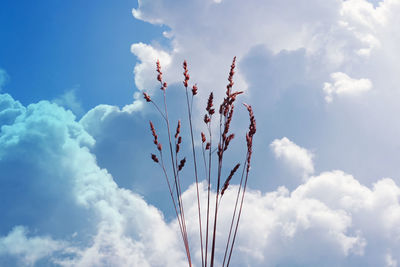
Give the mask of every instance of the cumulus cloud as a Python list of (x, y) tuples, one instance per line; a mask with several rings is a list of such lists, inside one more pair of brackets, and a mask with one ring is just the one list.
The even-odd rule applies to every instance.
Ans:
[(323, 90), (326, 94), (325, 98), (326, 102), (332, 102), (334, 96), (340, 97), (345, 96), (357, 96), (366, 92), (372, 89), (372, 82), (368, 79), (363, 78), (361, 79), (355, 79), (350, 77), (346, 74), (341, 72), (336, 72), (331, 74), (332, 83), (326, 82), (324, 85)]
[(131, 46), (131, 52), (137, 56), (140, 61), (134, 68), (135, 79), (135, 83), (136, 87), (140, 90), (151, 90), (155, 87), (158, 82), (155, 78), (156, 77), (155, 72), (156, 60), (159, 60), (164, 72), (167, 70), (171, 62), (171, 57), (168, 53), (164, 51), (143, 43), (136, 43)]
[[(291, 266), (295, 265), (312, 266), (390, 266), (396, 263), (399, 259), (396, 253), (400, 247), (400, 225), (398, 221), (400, 214), (400, 205), (399, 201), (400, 189), (392, 179), (387, 178), (379, 180), (370, 188), (363, 185), (352, 176), (341, 171), (330, 171), (314, 176), (296, 188), (291, 192), (283, 186), (274, 191), (266, 193), (250, 190), (246, 195), (243, 213), (238, 234), (237, 242), (232, 260), (232, 266)], [(218, 246), (223, 248), (227, 237), (232, 211), (232, 205), (235, 201), (237, 186), (232, 186), (223, 197), (220, 206)], [(187, 213), (188, 226), (197, 225), (196, 220), (197, 208), (195, 198), (195, 187), (191, 186), (184, 194), (183, 201), (189, 205)], [(193, 227), (188, 229), (192, 239), (197, 240), (198, 227)], [(207, 192), (205, 184), (201, 185), (201, 197), (205, 202)], [(224, 250), (217, 250), (218, 263), (223, 256)], [(200, 250), (197, 242), (193, 248)]]
[[(8, 95), (1, 95), (2, 111), (19, 109), (19, 112), (4, 113), (9, 115), (2, 123), (0, 138), (0, 170), (7, 175), (0, 178), (1, 188), (10, 188), (10, 183), (24, 184), (25, 190), (0, 193), (1, 205), (11, 205), (18, 208), (18, 216), (3, 207), (2, 224), (0, 242), (0, 257), (11, 257), (28, 266), (43, 262), (64, 266), (174, 266), (185, 266), (185, 259), (176, 220), (167, 223), (159, 210), (149, 204), (140, 196), (117, 186), (113, 178), (106, 170), (99, 167), (90, 149), (96, 141), (84, 128), (92, 129), (94, 135), (98, 134), (88, 122), (89, 116), (104, 118), (106, 107), (99, 107), (79, 123), (71, 112), (46, 101), (24, 107)], [(341, 171), (330, 171), (311, 177), (291, 192), (283, 186), (270, 192), (248, 191), (231, 266), (319, 265), (322, 261), (325, 266), (365, 266), (369, 264), (376, 266), (394, 266), (399, 259), (396, 253), (400, 248), (400, 188), (391, 178), (380, 179), (369, 189), (352, 176)], [(285, 160), (309, 174), (313, 172), (312, 154), (285, 138), (274, 140), (271, 146)], [(218, 228), (217, 256), (218, 262), (223, 256), (223, 249), (237, 188), (233, 184), (222, 198)], [(189, 235), (193, 251), (199, 251), (195, 189), (193, 184), (183, 194)], [(203, 182), (200, 186), (201, 199), (206, 203), (207, 187)], [(65, 225), (66, 215), (74, 220), (69, 227)], [(195, 264), (200, 265), (200, 255), (194, 253)], [(19, 215), (27, 225), (18, 227)], [(25, 246), (18, 246), (19, 242), (24, 242)], [(15, 199), (22, 199), (15, 205)], [(27, 213), (33, 209), (35, 214)], [(24, 175), (19, 175), (22, 168)], [(56, 206), (45, 204), (50, 202)]]
[[(199, 88), (217, 89), (216, 97), (222, 96), (229, 65), (234, 54), (239, 58), (235, 85), (258, 103), (253, 107), (264, 117), (257, 120), (260, 128), (275, 129), (262, 137), (256, 147), (267, 146), (270, 141), (267, 134), (285, 136), (294, 127), (307, 129), (294, 132), (295, 140), (311, 140), (320, 145), (318, 152), (335, 145), (336, 158), (347, 158), (360, 148), (380, 147), (364, 155), (383, 155), (384, 162), (391, 162), (384, 148), (397, 147), (399, 130), (385, 121), (383, 127), (379, 127), (384, 115), (396, 113), (396, 105), (388, 105), (386, 99), (393, 101), (395, 88), (386, 81), (398, 81), (399, 37), (397, 14), (400, 6), (398, 1), (386, 0), (376, 7), (363, 0), (335, 1), (269, 1), (267, 6), (255, 1), (248, 1), (243, 9), (243, 1), (189, 1), (181, 4), (175, 1), (141, 0), (133, 13), (136, 18), (152, 23), (165, 25), (168, 29), (165, 35), (172, 45), (168, 47), (140, 43), (132, 45), (132, 51), (140, 61), (134, 69), (136, 86), (141, 90), (152, 90), (157, 87), (154, 70), (155, 60), (160, 59), (168, 83), (181, 81), (181, 62), (187, 58), (193, 80), (199, 83)], [(134, 165), (147, 149), (140, 138), (140, 144), (130, 145), (141, 131), (139, 95), (134, 96), (135, 102), (122, 108), (100, 104), (77, 121), (73, 113), (47, 101), (24, 106), (9, 95), (0, 95), (0, 173), (5, 174), (0, 177), (0, 206), (3, 212), (0, 228), (0, 260), (12, 257), (27, 265), (49, 263), (67, 266), (185, 266), (185, 259), (175, 221), (165, 220), (162, 213), (137, 194), (120, 186), (119, 177), (109, 175), (120, 159), (114, 155), (122, 155), (130, 169), (121, 169), (120, 173), (130, 179), (129, 174), (141, 167)], [(312, 153), (285, 138), (275, 140), (271, 146), (275, 154), (304, 176), (314, 175), (292, 190), (282, 187), (265, 192), (249, 190), (247, 196), (234, 255), (234, 266), (275, 266), (279, 265), (334, 266), (396, 266), (400, 260), (398, 255), (400, 234), (399, 188), (394, 179), (386, 178), (378, 180), (371, 187), (343, 171), (334, 171), (315, 174)], [(367, 110), (363, 109), (352, 118), (338, 116), (337, 110), (324, 112), (320, 107), (317, 96), (323, 101), (321, 83), (334, 74), (327, 90), (331, 98), (364, 93), (373, 87), (386, 90), (373, 90), (382, 93)], [(224, 196), (219, 223), (218, 259), (223, 253), (224, 230), (228, 227), (236, 186), (231, 186)], [(184, 194), (193, 249), (198, 248), (196, 223), (195, 187), (191, 186)], [(379, 135), (386, 146), (368, 141), (353, 124), (361, 125), (365, 121), (375, 141)], [(269, 111), (264, 113), (265, 91), (282, 101), (272, 102)], [(252, 55), (259, 60), (247, 66), (240, 60)], [(152, 169), (135, 175), (146, 175), (144, 183), (152, 181)], [(265, 169), (261, 169), (253, 179), (263, 182)], [(17, 241), (27, 243), (26, 249), (15, 250)], [(386, 169), (385, 165), (372, 161), (375, 169)], [(348, 136), (353, 148), (339, 141)], [(325, 153), (325, 166), (335, 161)], [(43, 244), (43, 250), (29, 247), (39, 243)], [(108, 165), (103, 159), (107, 156), (115, 159)], [(337, 153), (336, 147), (345, 146), (344, 153)], [(196, 265), (200, 264), (199, 255), (194, 255)], [(201, 190), (203, 201), (206, 191), (203, 184)], [(339, 136), (335, 127), (347, 133)], [(369, 175), (371, 170), (360, 163)], [(375, 122), (375, 128), (371, 129), (371, 119)], [(199, 94), (206, 97), (202, 89)]]
[(303, 178), (307, 177), (309, 175), (314, 173), (314, 168), (313, 159), (314, 155), (309, 151), (297, 145), (285, 137), (281, 139), (275, 139), (270, 145), (270, 146), (274, 153), (276, 157), (284, 160), (289, 166), (291, 168), (296, 172), (300, 173)]
[[(342, 1), (330, 0), (323, 3), (319, 1), (306, 2), (286, 0), (269, 2), (261, 5), (256, 1), (247, 1), (244, 9), (242, 1), (191, 1), (183, 4), (172, 1), (155, 1), (141, 0), (137, 9), (133, 9), (133, 15), (138, 19), (155, 24), (161, 24), (169, 27), (168, 36), (172, 48), (166, 49), (173, 66), (180, 66), (182, 60), (186, 57), (193, 66), (193, 70), (198, 73), (197, 80), (207, 87), (222, 87), (228, 63), (235, 54), (239, 59), (239, 69), (236, 83), (242, 90), (248, 87), (246, 77), (241, 76), (240, 61), (253, 48), (257, 46), (264, 46), (275, 54), (285, 50), (292, 51), (305, 48), (307, 55), (316, 65), (314, 75), (320, 72), (320, 68), (327, 71), (364, 58), (370, 54), (372, 50), (380, 48), (381, 36), (377, 34), (385, 23), (385, 16), (382, 11), (376, 10), (372, 4), (363, 0)], [(138, 68), (150, 59), (151, 65), (154, 70), (155, 52), (161, 49), (140, 43), (134, 45), (133, 53), (143, 62), (137, 64)], [(142, 80), (153, 79), (153, 75), (141, 75), (138, 71), (135, 79)], [(187, 14), (191, 14), (191, 19), (187, 21)], [(206, 69), (202, 66), (214, 66)], [(169, 82), (178, 82), (176, 78)], [(312, 9), (306, 8), (313, 5)]]
[[(21, 227), (11, 232), (17, 223), (24, 222), (29, 230), (34, 229), (38, 236), (32, 236), (32, 242), (47, 241), (52, 244), (49, 238), (70, 241), (68, 247), (61, 252), (72, 254), (68, 256), (51, 255), (58, 264), (66, 266), (122, 266), (128, 264), (132, 266), (171, 266), (182, 265), (183, 255), (177, 244), (177, 236), (174, 227), (169, 227), (158, 210), (148, 204), (139, 196), (118, 187), (109, 173), (97, 165), (95, 156), (88, 150), (94, 145), (94, 140), (75, 119), (73, 114), (54, 104), (44, 101), (24, 107), (7, 95), (1, 95), (2, 102), (9, 103), (2, 106), (1, 113), (19, 106), (19, 112), (5, 112), (8, 116), (1, 128), (0, 139), (0, 171), (6, 174), (1, 176), (1, 202), (2, 216), (1, 235), (10, 233), (0, 240), (8, 244), (17, 237), (21, 238)], [(31, 262), (45, 260), (53, 251), (44, 247), (35, 254), (27, 255), (23, 250), (19, 253), (11, 253), (14, 248), (8, 245), (4, 250), (7, 256), (28, 257)], [(41, 238), (41, 233), (45, 234), (45, 239)], [(176, 246), (177, 250), (169, 250)], [(10, 204), (14, 209), (9, 209)]]
[(62, 250), (66, 248), (66, 244), (64, 242), (60, 242), (56, 241), (49, 237), (43, 236), (45, 237), (38, 236), (32, 237), (26, 236), (28, 235), (28, 231), (25, 227), (21, 226), (15, 226), (8, 235), (4, 237), (0, 237), (0, 257), (6, 255), (16, 256), (19, 260), (18, 264), (26, 266), (33, 266), (35, 262), (42, 258), (47, 257), (53, 254), (54, 252)]

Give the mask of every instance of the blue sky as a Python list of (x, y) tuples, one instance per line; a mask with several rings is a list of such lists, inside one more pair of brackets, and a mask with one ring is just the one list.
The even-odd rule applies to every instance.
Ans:
[[(75, 1), (6, 1), (0, 11), (0, 266), (187, 266), (176, 220), (162, 173), (148, 157), (154, 152), (148, 121), (154, 121), (165, 149), (167, 140), (162, 129), (162, 119), (140, 96), (145, 91), (156, 101), (162, 101), (156, 78), (155, 61), (160, 59), (164, 78), (168, 83), (168, 101), (173, 129), (178, 119), (182, 120), (182, 136), (188, 135), (182, 80), (182, 63), (185, 58), (189, 63), (190, 85), (197, 83), (200, 91), (193, 105), (195, 137), (205, 130), (202, 120), (208, 93), (213, 90), (216, 103), (222, 100), (233, 55), (238, 57), (234, 89), (245, 91), (238, 101), (252, 104), (257, 121), (253, 160), (245, 206), (234, 254), (232, 266), (399, 266), (400, 234), (400, 155), (399, 88), (400, 32), (398, 28), (400, 7), (399, 0), (370, 1), (362, 0), (274, 0), (261, 2), (254, 0), (199, 0)], [(183, 172), (183, 192), (189, 237), (193, 251), (199, 251), (195, 194), (190, 159)], [(224, 159), (224, 173), (228, 173), (245, 151), (244, 135), (249, 123), (246, 109), (237, 105), (231, 130), (236, 133), (230, 152)], [(223, 242), (238, 181), (235, 176), (222, 204), (218, 227), (221, 238), (217, 245), (217, 258), (221, 259)], [(190, 155), (190, 142), (184, 138), (181, 154)], [(201, 201), (206, 199), (205, 183), (200, 183)], [(201, 266), (200, 254), (193, 254), (194, 266)]]
[(89, 109), (100, 103), (104, 103), (122, 106), (131, 100), (133, 93), (136, 89), (133, 80), (132, 71), (136, 61), (135, 56), (130, 53), (130, 44), (137, 42), (162, 41), (161, 33), (164, 27), (153, 25), (134, 19), (130, 10), (138, 4), (133, 1), (103, 1), (98, 3), (77, 1), (43, 1), (39, 4), (28, 1), (7, 1), (2, 4), (0, 20), (0, 27), (2, 38), (2, 42), (0, 54), (2, 68), (6, 70), (10, 78), (7, 84), (7, 91), (24, 104), (28, 104), (43, 99), (53, 99), (74, 88), (80, 102), (85, 110)]

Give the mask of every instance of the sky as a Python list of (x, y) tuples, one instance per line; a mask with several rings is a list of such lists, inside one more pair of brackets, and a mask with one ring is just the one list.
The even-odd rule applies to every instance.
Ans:
[[(193, 124), (195, 136), (206, 130), (202, 121), (209, 92), (213, 91), (216, 104), (222, 101), (232, 58), (237, 57), (234, 90), (244, 91), (237, 101), (252, 104), (257, 123), (249, 182), (231, 266), (400, 266), (400, 127), (397, 116), (400, 112), (400, 57), (399, 0), (268, 0), (231, 0), (43, 1), (37, 2), (22, 0), (1, 3), (0, 15), (0, 266), (187, 266), (178, 226), (162, 172), (149, 158), (155, 151), (148, 123), (151, 119), (160, 131), (160, 140), (166, 149), (167, 138), (162, 131), (163, 121), (151, 105), (142, 100), (141, 92), (147, 92), (157, 103), (162, 101), (155, 66), (156, 59), (160, 61), (167, 90), (170, 118), (174, 129), (177, 119), (182, 119), (182, 136), (189, 136), (188, 123), (185, 111), (182, 62), (187, 59), (190, 76), (189, 85), (197, 84), (199, 89), (193, 105)], [(197, 220), (196, 189), (191, 172), (192, 164), (189, 160), (182, 173), (183, 199), (192, 251), (200, 251)], [(243, 159), (248, 118), (246, 109), (237, 104), (231, 128), (236, 136), (224, 161), (223, 173), (229, 174), (231, 166)], [(215, 264), (221, 265), (226, 234), (240, 177), (235, 175), (220, 207)], [(190, 158), (191, 150), (189, 138), (184, 138), (181, 154)], [(206, 203), (207, 187), (200, 176), (200, 202)], [(201, 266), (201, 253), (193, 253), (193, 266)], [(200, 138), (195, 144), (200, 154)]]

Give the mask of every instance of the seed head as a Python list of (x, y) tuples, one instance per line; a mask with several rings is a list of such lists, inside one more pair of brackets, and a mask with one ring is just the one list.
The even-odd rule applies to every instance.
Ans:
[(206, 150), (210, 149), (210, 142), (207, 142), (205, 150), (206, 148)]
[(210, 121), (210, 119), (208, 115), (206, 114), (204, 117), (204, 121), (207, 125)]
[(186, 60), (184, 60), (183, 65), (184, 70), (183, 75), (184, 75), (184, 79), (183, 83), (186, 88), (188, 87), (188, 82), (190, 78), (189, 74), (188, 73), (187, 64)]
[(215, 113), (215, 110), (211, 107), (213, 107), (213, 92), (211, 92), (208, 99), (206, 110), (210, 116)]
[(179, 166), (178, 167), (178, 171), (181, 171), (185, 164), (186, 160), (186, 158), (183, 158), (180, 162)]
[(162, 83), (162, 77), (161, 66), (159, 60), (157, 60), (156, 65), (156, 70), (158, 74), (157, 76), (157, 80)]
[(158, 137), (156, 133), (155, 128), (152, 122), (150, 121), (149, 121), (152, 134), (154, 138), (154, 141), (153, 141), (156, 146), (158, 143)]
[(233, 133), (231, 134), (226, 138), (225, 143), (224, 150), (225, 152), (228, 148), (230, 142), (234, 137), (235, 136)]
[(230, 181), (237, 170), (239, 168), (240, 164), (239, 162), (231, 171), (225, 182), (221, 191), (221, 196), (222, 196), (227, 188), (228, 188)]
[(143, 95), (145, 99), (147, 102), (151, 102), (151, 99), (149, 95), (145, 92), (143, 92)]
[(192, 94), (195, 95), (197, 94), (198, 88), (196, 83), (194, 86), (193, 84), (192, 90)]
[(227, 86), (226, 96), (227, 95), (229, 97), (231, 93), (231, 90), (234, 84), (233, 79), (233, 78), (235, 71), (234, 72), (236, 60), (236, 55), (233, 59), (231, 66), (231, 69), (230, 70), (228, 79), (229, 83)]
[(175, 135), (175, 138), (178, 138), (180, 132), (181, 124), (180, 120), (178, 120), (178, 123)]
[(155, 163), (159, 163), (159, 161), (156, 155), (155, 154), (151, 154), (151, 158)]
[(202, 131), (201, 133), (202, 143), (205, 143), (206, 142), (206, 138), (204, 133)]
[(248, 152), (247, 163), (247, 172), (249, 172), (250, 168), (250, 164), (252, 153), (252, 145), (253, 137), (256, 132), (256, 123), (253, 111), (251, 106), (247, 104), (244, 103), (244, 105), (247, 109), (249, 113), (250, 121), (249, 130), (246, 135), (246, 139)]

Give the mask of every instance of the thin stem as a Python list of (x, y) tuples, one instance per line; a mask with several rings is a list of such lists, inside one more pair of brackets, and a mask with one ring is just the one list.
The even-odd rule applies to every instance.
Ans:
[(208, 179), (207, 198), (207, 211), (206, 230), (206, 239), (205, 258), (205, 267), (207, 267), (207, 263), (208, 245), (209, 223), (209, 219), (210, 211), (209, 213), (210, 207), (210, 201), (211, 181), (211, 163), (212, 155), (211, 151), (212, 145), (212, 138), (211, 127), (210, 127), (212, 119), (212, 116), (210, 116), (210, 121), (208, 125), (209, 137), (209, 141), (210, 145), (209, 150), (209, 155), (208, 174)]
[(229, 245), (232, 231), (236, 215), (237, 207), (240, 194), (241, 190), (245, 171), (247, 163), (248, 151), (243, 165), (243, 169), (239, 186), (235, 204), (234, 210), (230, 227), (228, 238), (226, 245), (222, 267), (224, 267), (228, 250)]
[(170, 193), (174, 208), (178, 221), (182, 237), (184, 243), (187, 256), (189, 263), (190, 261), (190, 257), (188, 247), (188, 243), (187, 239), (184, 234), (182, 225), (178, 213), (175, 200), (173, 196), (173, 192), (172, 191), (167, 173), (165, 167), (163, 159), (162, 153), (160, 150), (160, 157), (161, 163), (158, 164), (161, 166), (165, 176), (168, 187)]
[(202, 238), (202, 233), (201, 214), (201, 210), (199, 192), (198, 183), (197, 166), (196, 155), (194, 145), (194, 139), (193, 134), (191, 108), (189, 102), (188, 90), (185, 86), (188, 114), (189, 121), (190, 127), (191, 138), (192, 144), (192, 149), (194, 165), (194, 171), (196, 183), (197, 198), (198, 210), (199, 230), (200, 238), (201, 250), (202, 266), (204, 267), (203, 243)]
[(211, 259), (211, 265), (209, 266), (213, 267), (214, 265), (215, 250), (216, 232), (217, 219), (218, 209), (218, 201), (220, 184), (220, 180), (222, 165), (222, 156), (219, 160), (218, 165), (218, 176), (217, 183), (216, 198), (215, 213), (214, 217), (213, 236), (212, 242)]
[[(177, 179), (176, 179), (179, 191), (177, 195), (179, 196), (179, 203), (181, 203), (180, 208), (181, 220), (183, 223), (183, 227), (185, 234), (187, 244), (188, 242), (187, 232), (186, 225), (186, 221), (183, 209), (182, 193), (180, 179), (178, 167), (178, 154), (175, 148), (175, 161), (176, 166), (175, 166), (178, 171), (177, 172)], [(175, 138), (175, 146), (176, 148), (177, 143)]]
[[(218, 164), (217, 185), (216, 193), (215, 212), (214, 218), (213, 237), (212, 243), (211, 258), (211, 265), (209, 266), (213, 267), (214, 265), (215, 250), (216, 234), (217, 217), (218, 213), (218, 202), (220, 187), (220, 181), (222, 169), (222, 164), (224, 149), (224, 140), (222, 136), (222, 130), (221, 132), (222, 122), (222, 116), (221, 114), (220, 121), (220, 142), (218, 147), (221, 148), (221, 155), (218, 155)], [(226, 117), (225, 120), (226, 122)]]
[[(178, 199), (178, 203), (180, 207), (182, 213), (184, 213), (183, 204), (180, 200), (178, 185), (177, 180), (177, 171), (175, 167), (174, 160), (172, 145), (171, 138), (170, 127), (169, 123), (167, 107), (166, 100), (166, 96), (165, 87), (163, 91), (164, 100), (165, 114), (165, 118), (167, 126), (169, 142), (171, 161), (173, 169), (174, 176), (176, 189)], [(192, 266), (191, 261), (189, 246), (188, 242), (187, 242), (189, 261), (189, 266)], [(185, 234), (187, 240), (187, 234), (185, 225), (187, 224), (183, 220), (182, 224)]]
[[(207, 165), (205, 153), (204, 145), (202, 142), (202, 152), (204, 164), (205, 173), (207, 173)], [(206, 178), (207, 179), (208, 179), (207, 175)]]
[[(240, 207), (237, 220), (234, 234), (232, 242), (228, 259), (227, 266), (228, 267), (230, 262), (231, 257), (233, 250), (234, 245), (236, 238), (238, 227), (242, 211), (243, 203), (247, 185), (249, 170), (250, 169), (246, 168), (246, 176), (244, 185), (243, 190)], [(248, 157), (250, 156), (248, 152)]]
[(152, 100), (150, 102), (154, 105), (160, 114), (164, 119), (166, 122), (167, 119), (160, 109), (159, 108), (157, 104)]

